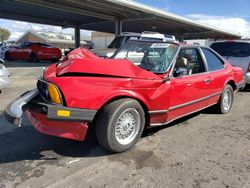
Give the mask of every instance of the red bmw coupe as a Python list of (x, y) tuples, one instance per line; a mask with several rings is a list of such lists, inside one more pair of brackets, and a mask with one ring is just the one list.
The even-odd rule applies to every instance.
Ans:
[(19, 60), (29, 60), (33, 62), (38, 62), (41, 60), (49, 60), (53, 62), (56, 62), (62, 57), (61, 50), (52, 46), (51, 46), (47, 44), (39, 43), (23, 42), (25, 43), (21, 43), (19, 46), (8, 49), (5, 53), (5, 58), (8, 60), (14, 60), (12, 59)]
[(28, 118), (37, 130), (45, 134), (76, 140), (83, 141), (90, 126), (94, 126), (99, 143), (107, 149), (113, 152), (123, 152), (134, 146), (141, 136), (144, 129), (150, 127), (163, 125), (182, 117), (214, 105), (219, 113), (228, 113), (232, 107), (235, 90), (236, 91), (244, 86), (243, 69), (232, 66), (211, 49), (206, 47), (191, 45), (183, 45), (169, 41), (139, 40), (130, 40), (117, 51), (111, 59), (103, 59), (99, 58), (86, 49), (77, 49), (71, 52), (62, 62), (48, 66), (44, 71), (43, 75), (38, 79), (37, 88), (24, 94), (6, 108), (5, 115), (10, 122), (20, 125), (22, 112), (26, 110)]

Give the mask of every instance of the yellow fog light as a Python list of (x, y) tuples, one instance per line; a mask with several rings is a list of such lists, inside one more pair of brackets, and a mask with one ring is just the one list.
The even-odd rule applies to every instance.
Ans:
[(62, 104), (62, 100), (59, 89), (54, 85), (49, 83), (48, 86), (48, 91), (51, 101), (58, 104)]

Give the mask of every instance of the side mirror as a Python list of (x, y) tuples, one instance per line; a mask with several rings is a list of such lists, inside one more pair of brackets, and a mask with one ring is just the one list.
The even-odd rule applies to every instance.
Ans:
[(168, 81), (170, 81), (170, 77), (168, 76), (164, 77), (164, 78), (162, 82), (165, 83)]

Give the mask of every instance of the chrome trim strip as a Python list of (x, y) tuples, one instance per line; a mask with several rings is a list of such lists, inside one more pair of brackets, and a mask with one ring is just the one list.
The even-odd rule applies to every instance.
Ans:
[(206, 97), (202, 98), (192, 101), (182, 104), (174, 106), (169, 108), (169, 111), (172, 111), (177, 109), (180, 108), (194, 104), (200, 102), (204, 100), (206, 100), (217, 95), (219, 95), (223, 92), (218, 92), (216, 93), (215, 93)]
[(174, 106), (169, 108), (169, 110), (158, 110), (148, 111), (150, 115), (151, 114), (161, 114), (166, 113), (170, 111), (176, 110), (176, 109), (191, 105), (202, 101), (221, 94), (223, 92), (219, 92), (215, 93), (206, 97), (202, 98), (192, 101), (182, 104)]
[(9, 104), (6, 108), (4, 112), (5, 117), (9, 122), (19, 126), (20, 128), (22, 120), (22, 115), (24, 111), (23, 107), (29, 103), (29, 101), (30, 101), (38, 95), (38, 91), (36, 87), (35, 89), (32, 90), (23, 94), (18, 98), (14, 101)]
[(150, 115), (151, 114), (156, 114), (167, 113), (169, 111), (167, 110), (157, 110), (153, 111), (148, 111)]
[(216, 103), (218, 102), (214, 103), (205, 107), (199, 109), (188, 113), (175, 118), (169, 121), (162, 123), (156, 123), (150, 124), (151, 127), (165, 125), (174, 121), (178, 119), (186, 116), (197, 112), (207, 108), (216, 104), (218, 104)]

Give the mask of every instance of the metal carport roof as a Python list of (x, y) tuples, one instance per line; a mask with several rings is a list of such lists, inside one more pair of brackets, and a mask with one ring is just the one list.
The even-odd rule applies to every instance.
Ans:
[(154, 30), (163, 33), (167, 33), (175, 35), (177, 37), (184, 37), (185, 39), (204, 38), (240, 38), (240, 34), (235, 34), (212, 27), (201, 24), (180, 16), (147, 6), (133, 1), (121, 0), (2, 0), (0, 8), (0, 18), (12, 19), (38, 23), (55, 25), (65, 27), (77, 27), (83, 29), (114, 33), (116, 24), (116, 30), (123, 31), (139, 32), (146, 31), (150, 31)]

